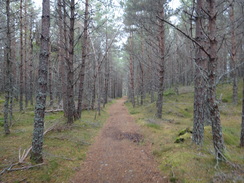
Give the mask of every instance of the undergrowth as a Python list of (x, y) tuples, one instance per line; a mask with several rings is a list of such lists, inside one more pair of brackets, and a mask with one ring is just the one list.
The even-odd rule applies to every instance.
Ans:
[[(217, 95), (218, 99), (221, 99), (220, 104), (221, 120), (223, 133), (226, 149), (225, 155), (228, 161), (229, 162), (219, 162), (217, 165), (214, 156), (214, 149), (212, 143), (211, 127), (206, 125), (205, 129), (203, 146), (197, 146), (192, 144), (191, 133), (182, 133), (186, 129), (192, 129), (193, 123), (193, 101), (194, 95), (192, 87), (183, 87), (179, 88), (179, 95), (175, 94), (172, 89), (166, 90), (164, 94), (163, 116), (161, 120), (155, 117), (156, 111), (156, 102), (150, 103), (149, 95), (146, 97), (143, 106), (137, 105), (134, 109), (130, 103), (125, 103), (130, 112), (136, 120), (142, 127), (146, 142), (152, 144), (153, 151), (152, 153), (160, 164), (160, 168), (164, 175), (168, 176), (171, 182), (188, 182), (192, 183), (199, 182), (203, 183), (214, 182), (244, 182), (244, 176), (239, 171), (235, 171), (235, 166), (244, 167), (244, 161), (243, 150), (239, 146), (241, 119), (241, 95), (242, 83), (239, 83), (239, 88), (238, 105), (233, 105), (231, 100), (232, 94), (232, 86), (229, 84), (223, 84), (218, 86), (217, 91)], [(184, 141), (179, 140), (178, 143), (174, 143), (181, 137), (181, 133), (183, 134)]]
[[(108, 116), (105, 108), (101, 112), (101, 116), (97, 116), (94, 121), (95, 111), (83, 111), (81, 120), (74, 121), (74, 124), (68, 127), (65, 124), (65, 119), (62, 112), (51, 113), (47, 113), (45, 117), (45, 129), (57, 123), (57, 125), (53, 131), (47, 133), (44, 138), (43, 155), (45, 164), (37, 168), (20, 171), (7, 172), (0, 176), (0, 182), (36, 182), (34, 183), (43, 182), (51, 182), (53, 183), (68, 182), (75, 172), (79, 169), (81, 162), (85, 159), (87, 150), (89, 146), (93, 141), (93, 137), (97, 134), (98, 130), (102, 127)], [(23, 151), (31, 146), (34, 114), (33, 109), (29, 109), (24, 112), (14, 112), (14, 123), (11, 129), (11, 134), (7, 136), (3, 134), (3, 127), (0, 133), (0, 172), (9, 165), (18, 161), (18, 155), (20, 147)], [(30, 165), (30, 160), (28, 156), (23, 165), (24, 166)], [(3, 114), (0, 114), (0, 123), (3, 118)]]

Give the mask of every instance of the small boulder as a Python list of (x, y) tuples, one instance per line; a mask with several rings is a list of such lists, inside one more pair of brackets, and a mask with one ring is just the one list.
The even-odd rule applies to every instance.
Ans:
[(191, 128), (187, 128), (185, 129), (180, 131), (179, 134), (174, 143), (183, 143), (186, 139), (190, 139), (192, 135), (192, 130), (189, 129)]

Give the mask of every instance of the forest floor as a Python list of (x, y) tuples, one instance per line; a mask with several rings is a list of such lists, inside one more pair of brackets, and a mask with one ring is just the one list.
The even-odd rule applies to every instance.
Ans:
[(238, 103), (237, 105), (232, 104), (232, 86), (228, 83), (219, 84), (217, 90), (217, 97), (219, 104), (223, 135), (226, 149), (224, 154), (226, 158), (226, 162), (217, 162), (214, 156), (214, 151), (212, 139), (212, 132), (210, 124), (204, 127), (204, 141), (201, 147), (193, 144), (191, 139), (192, 133), (194, 88), (190, 86), (179, 87), (179, 92), (178, 96), (173, 88), (165, 89), (164, 96), (163, 115), (162, 119), (156, 118), (156, 101), (152, 102), (149, 94), (144, 97), (143, 105), (140, 105), (140, 97), (136, 98), (137, 105), (133, 108), (132, 104), (128, 100), (125, 104), (129, 112), (140, 127), (142, 133), (145, 137), (144, 141), (151, 144), (152, 153), (156, 161), (160, 163), (160, 170), (169, 178), (170, 182), (180, 183), (185, 182), (196, 183), (194, 182), (204, 183), (211, 182), (215, 183), (232, 182), (244, 182), (244, 150), (239, 146), (240, 140), (240, 136), (242, 100), (242, 82), (239, 82)]
[(136, 124), (133, 118), (127, 110), (124, 104), (127, 99), (123, 98), (116, 101), (116, 103), (112, 104), (109, 110), (110, 117), (108, 119), (106, 123), (95, 140), (94, 144), (90, 148), (87, 154), (86, 159), (82, 164), (81, 168), (75, 175), (72, 180), (72, 182), (91, 183), (91, 182), (112, 183), (116, 182), (121, 183), (132, 182), (130, 183), (155, 182), (168, 182), (167, 177), (164, 177), (160, 171), (156, 162), (153, 157), (151, 148), (149, 144), (143, 141), (143, 136), (140, 132), (140, 128), (138, 124)]
[[(149, 183), (154, 182), (193, 183), (198, 182), (203, 183), (244, 182), (244, 156), (243, 149), (239, 147), (242, 102), (242, 90), (243, 83), (239, 81), (238, 104), (232, 105), (232, 85), (228, 83), (219, 84), (217, 88), (217, 97), (219, 103), (223, 135), (226, 149), (224, 154), (227, 160), (226, 162), (216, 162), (212, 140), (211, 126), (204, 126), (204, 140), (203, 145), (199, 147), (192, 144), (191, 134), (193, 118), (193, 110), (194, 88), (190, 86), (179, 87), (179, 94), (172, 88), (166, 89), (164, 93), (163, 119), (156, 118), (156, 101), (151, 101), (151, 95), (146, 94), (142, 105), (140, 105), (140, 97), (136, 96), (136, 106), (134, 107), (124, 98), (111, 101), (101, 111), (101, 116), (97, 115), (97, 110), (83, 110), (82, 119), (78, 120), (73, 124), (67, 127), (63, 112), (50, 112), (45, 115), (45, 130), (56, 124), (55, 128), (45, 135), (43, 150), (44, 164), (38, 167), (28, 168), (33, 165), (28, 156), (23, 163), (18, 163), (20, 154), (31, 146), (33, 128), (34, 106), (30, 106), (22, 112), (18, 112), (18, 101), (15, 102), (13, 123), (11, 127), (11, 134), (6, 136), (0, 129), (0, 183), (36, 183), (49, 182), (53, 183), (100, 182), (104, 183), (125, 182), (141, 182)], [(3, 127), (3, 116), (2, 107), (5, 101), (0, 95), (0, 127)]]

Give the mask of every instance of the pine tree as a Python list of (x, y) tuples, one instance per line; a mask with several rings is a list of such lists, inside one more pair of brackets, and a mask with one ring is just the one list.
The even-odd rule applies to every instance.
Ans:
[(49, 52), (49, 42), (50, 36), (49, 38), (50, 24), (50, 0), (43, 0), (42, 5), (42, 20), (41, 41), (41, 46), (39, 58), (38, 82), (37, 89), (36, 104), (35, 108), (34, 127), (32, 145), (31, 160), (35, 162), (35, 163), (39, 163), (43, 162), (42, 152), (43, 144), (44, 121), (46, 102), (46, 98), (48, 90), (47, 87), (48, 66)]

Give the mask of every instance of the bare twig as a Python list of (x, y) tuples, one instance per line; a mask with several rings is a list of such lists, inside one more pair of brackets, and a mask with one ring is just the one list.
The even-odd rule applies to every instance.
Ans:
[(44, 163), (40, 163), (42, 164), (31, 165), (19, 168), (13, 168), (6, 170), (10, 172), (13, 171), (24, 170), (31, 169), (36, 167), (40, 167), (40, 166), (44, 165)]
[(210, 55), (207, 50), (202, 46), (204, 45), (199, 44), (196, 40), (180, 29), (179, 28), (168, 21), (157, 16), (157, 18), (158, 18), (162, 21), (163, 21), (168, 24), (181, 33), (187, 38), (196, 44), (209, 58), (210, 56)]
[(14, 166), (19, 164), (20, 163), (15, 163), (13, 164), (12, 164), (3, 169), (0, 173), (0, 175), (1, 175), (7, 171), (8, 171)]

